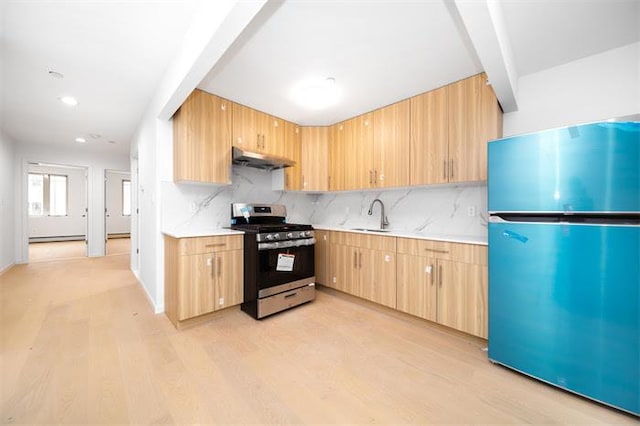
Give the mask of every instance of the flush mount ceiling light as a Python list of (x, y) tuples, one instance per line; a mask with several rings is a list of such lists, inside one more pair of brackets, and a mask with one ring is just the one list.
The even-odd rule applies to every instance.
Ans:
[(102, 137), (100, 136), (102, 135), (94, 133), (90, 133), (89, 136), (94, 139), (98, 139)]
[(113, 140), (109, 140), (108, 143), (111, 144), (117, 144), (117, 142)]
[(333, 77), (327, 78), (310, 78), (300, 83), (293, 89), (292, 94), (294, 100), (302, 106), (313, 109), (323, 109), (336, 104), (340, 97), (340, 92)]
[(78, 105), (78, 101), (73, 97), (71, 96), (63, 96), (58, 98), (60, 101), (66, 105), (71, 106), (76, 106)]
[(79, 137), (75, 138), (75, 141), (79, 143), (85, 143), (86, 141), (86, 139), (82, 137)]

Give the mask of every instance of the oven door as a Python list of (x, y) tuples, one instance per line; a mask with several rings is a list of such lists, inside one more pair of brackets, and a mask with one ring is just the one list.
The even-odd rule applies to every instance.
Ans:
[[(303, 286), (314, 282), (314, 244), (295, 247), (277, 248), (258, 250), (258, 275), (257, 279), (259, 294), (262, 297), (292, 288)], [(293, 284), (288, 286), (285, 284)]]

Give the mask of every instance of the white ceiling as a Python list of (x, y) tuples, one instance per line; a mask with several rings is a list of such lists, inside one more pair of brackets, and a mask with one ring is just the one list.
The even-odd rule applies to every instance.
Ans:
[[(301, 124), (330, 124), (480, 72), (483, 68), (452, 0), (353, 0), (333, 1), (271, 0), (200, 84), (202, 89)], [(18, 141), (66, 145), (98, 152), (128, 152), (130, 139), (187, 29), (201, 0), (171, 0), (29, 1), (5, 0), (0, 3), (2, 18), (2, 130)], [(501, 4), (517, 74), (522, 76), (640, 40), (640, 0), (503, 0)], [(335, 78), (343, 96), (338, 104), (323, 111), (303, 109), (291, 99), (290, 92), (299, 80), (314, 76)], [(81, 104), (72, 109), (61, 104), (56, 98), (65, 94), (75, 95)], [(65, 79), (55, 79), (46, 74), (50, 68), (65, 74)], [(72, 141), (79, 136), (85, 136), (89, 143), (81, 145)], [(102, 135), (94, 140), (88, 135), (92, 133)]]
[[(58, 144), (95, 152), (129, 152), (130, 140), (164, 72), (190, 24), (197, 5), (198, 0), (172, 1), (10, 1), (2, 0), (2, 129), (17, 141), (45, 144)], [(63, 105), (57, 98), (64, 95), (71, 95), (77, 98), (79, 105), (72, 108)], [(63, 79), (52, 78), (47, 72), (51, 69), (65, 74)], [(79, 144), (74, 141), (76, 137), (86, 137), (87, 144)], [(101, 135), (94, 139), (89, 134)]]

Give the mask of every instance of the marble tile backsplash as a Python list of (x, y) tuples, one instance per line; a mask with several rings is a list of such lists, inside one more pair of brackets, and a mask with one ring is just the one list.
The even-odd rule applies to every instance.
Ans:
[(486, 184), (451, 185), (319, 194), (277, 191), (272, 190), (272, 181), (270, 172), (243, 167), (233, 167), (232, 184), (223, 186), (177, 184), (167, 181), (161, 182), (162, 212), (162, 229), (167, 231), (184, 232), (199, 232), (230, 226), (230, 203), (235, 202), (264, 203), (278, 203), (286, 205), (289, 222), (318, 224), (350, 228), (358, 227), (377, 228), (380, 222), (380, 206), (376, 203), (372, 216), (366, 215), (371, 203), (376, 197), (384, 202), (386, 215), (389, 221), (389, 229), (423, 235), (446, 235), (486, 237), (487, 227)]
[(324, 194), (314, 201), (315, 207), (310, 218), (311, 223), (338, 226), (349, 228), (361, 227), (368, 228), (378, 228), (380, 224), (380, 206), (377, 202), (370, 217), (367, 213), (372, 201), (377, 198), (383, 201), (389, 224), (387, 228), (392, 230), (423, 235), (446, 235), (486, 237), (487, 229), (487, 208), (486, 185), (481, 184), (450, 185), (354, 192)]

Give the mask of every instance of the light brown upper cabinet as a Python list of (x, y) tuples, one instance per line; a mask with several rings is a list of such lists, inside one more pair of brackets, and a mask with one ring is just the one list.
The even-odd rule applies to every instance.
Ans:
[(492, 88), (487, 84), (486, 75), (482, 73), (434, 91), (411, 98), (411, 185), (418, 185), (451, 182), (461, 182), (486, 180), (486, 159), (487, 141), (502, 137), (502, 113)]
[(344, 123), (339, 123), (329, 127), (329, 168), (328, 166), (329, 179), (328, 183), (330, 191), (344, 190), (345, 168), (344, 134), (345, 128)]
[(284, 130), (284, 157), (295, 162), (295, 166), (284, 168), (284, 189), (289, 190), (302, 190), (301, 178), (302, 174), (301, 151), (301, 128), (295, 124), (284, 120), (283, 130)]
[(502, 113), (492, 88), (488, 83), (486, 75), (483, 73), (448, 86), (449, 136), (449, 156), (450, 160), (449, 173), (449, 182), (457, 182), (486, 180), (487, 152), (487, 141), (502, 137)]
[(372, 171), (373, 153), (373, 113), (367, 113), (348, 120), (343, 123), (343, 140), (345, 164), (345, 168), (344, 189), (349, 190), (368, 188), (372, 185), (373, 177)]
[(374, 111), (373, 118), (373, 155), (372, 173), (370, 187), (384, 187), (405, 186), (409, 185), (410, 115), (410, 100), (405, 100)]
[(285, 156), (284, 139), (284, 120), (277, 118), (265, 113), (237, 103), (233, 103), (233, 145), (246, 150), (283, 157)]
[(302, 178), (302, 190), (307, 191), (328, 191), (328, 167), (327, 167), (329, 155), (328, 141), (329, 127), (301, 127)]
[(444, 183), (448, 182), (448, 121), (447, 88), (443, 87), (414, 97), (410, 99), (411, 109), (410, 166), (410, 185), (418, 185)]
[(229, 101), (203, 91), (196, 89), (189, 96), (173, 117), (174, 181), (186, 181), (206, 183), (231, 183), (230, 173), (231, 165), (231, 139), (232, 113)]

